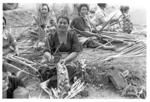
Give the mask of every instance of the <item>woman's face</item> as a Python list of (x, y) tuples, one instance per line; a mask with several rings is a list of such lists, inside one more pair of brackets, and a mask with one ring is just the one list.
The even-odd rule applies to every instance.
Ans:
[(88, 10), (86, 6), (82, 6), (84, 7), (81, 7), (80, 13), (83, 17), (84, 16), (88, 14)]
[(60, 18), (57, 24), (57, 27), (58, 31), (63, 31), (64, 32), (68, 30), (68, 27), (69, 25), (66, 19), (64, 18)]
[(45, 4), (43, 7), (42, 5), (41, 12), (41, 13), (45, 14), (48, 13), (48, 8)]

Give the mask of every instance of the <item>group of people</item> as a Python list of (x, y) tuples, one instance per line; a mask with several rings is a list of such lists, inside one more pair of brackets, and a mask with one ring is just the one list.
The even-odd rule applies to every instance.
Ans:
[[(81, 4), (78, 8), (78, 17), (77, 17), (72, 20), (70, 20), (68, 16), (62, 15), (56, 18), (52, 17), (49, 15), (50, 11), (48, 4), (41, 4), (39, 7), (38, 12), (38, 16), (34, 18), (34, 22), (32, 27), (35, 29), (30, 33), (35, 33), (39, 32), (45, 34), (44, 43), (43, 58), (41, 62), (41, 63), (46, 62), (53, 62), (56, 60), (55, 56), (60, 56), (58, 63), (64, 64), (66, 65), (74, 61), (82, 50), (83, 47), (87, 47), (94, 48), (100, 46), (102, 47), (100, 48), (111, 50), (115, 50), (115, 46), (106, 46), (101, 43), (105, 42), (97, 32), (97, 31), (96, 27), (99, 26), (107, 21), (104, 16), (105, 16), (103, 12), (100, 13), (104, 15), (93, 17), (91, 20), (88, 15), (89, 13), (89, 6), (86, 4)], [(16, 76), (8, 75), (9, 69), (5, 64), (3, 60), (3, 92), (7, 93), (5, 97), (10, 98), (21, 98), (21, 96), (14, 95), (14, 91), (16, 90), (18, 86), (22, 87), (21, 90), (23, 90), (25, 97), (23, 98), (27, 98), (28, 90), (26, 90), (21, 81)], [(18, 55), (18, 48), (17, 48), (15, 39), (13, 39), (12, 35), (7, 31), (6, 26), (7, 22), (5, 17), (3, 17), (3, 56), (6, 56), (10, 54), (14, 54)], [(69, 73), (69, 77), (71, 77), (73, 71), (74, 73), (76, 69), (76, 68), (70, 70), (68, 67)], [(99, 4), (97, 5), (103, 9), (105, 8), (106, 4)], [(10, 77), (12, 79), (13, 77), (13, 80), (9, 81)], [(12, 87), (8, 87), (8, 84), (12, 85), (10, 86)], [(96, 13), (99, 14), (99, 12)]]

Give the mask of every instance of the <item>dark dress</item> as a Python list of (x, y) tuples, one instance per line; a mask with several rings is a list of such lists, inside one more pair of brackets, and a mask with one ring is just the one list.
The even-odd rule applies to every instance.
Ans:
[(73, 28), (73, 27), (81, 31), (89, 30), (90, 32), (90, 29), (83, 17), (79, 16), (75, 18), (74, 18), (71, 23), (70, 27)]
[[(94, 33), (98, 32), (94, 30), (93, 31), (90, 29), (90, 25), (91, 27), (92, 25), (91, 26), (89, 22), (89, 24), (89, 26), (87, 22), (88, 22), (88, 21), (83, 18), (83, 17), (80, 16), (75, 18), (72, 20), (70, 27), (71, 25), (71, 28), (75, 28), (81, 31), (89, 31)], [(81, 38), (78, 39), (81, 39), (80, 41), (84, 44), (82, 45), (90, 48), (95, 48), (99, 46), (98, 42), (99, 43), (104, 43), (102, 44), (106, 43), (108, 43), (102, 39), (102, 38), (97, 41), (94, 37), (94, 40), (92, 37), (88, 37), (89, 39), (85, 40), (86, 41), (82, 40), (83, 39), (86, 39), (87, 37), (81, 37), (83, 36), (81, 35), (77, 36)]]
[[(51, 53), (52, 55), (57, 54), (60, 52), (67, 52), (68, 54), (74, 52), (80, 52), (81, 50), (81, 45), (78, 40), (78, 38), (76, 34), (77, 33), (71, 30), (69, 32), (68, 30), (67, 36), (67, 40), (66, 44), (62, 43), (61, 45), (59, 41), (57, 32), (53, 35), (49, 35), (47, 39), (46, 38), (45, 48), (45, 52), (47, 51)], [(59, 50), (56, 50), (57, 49)]]
[[(73, 52), (79, 52), (83, 49), (81, 49), (81, 45), (78, 40), (78, 38), (76, 34), (77, 33), (71, 30), (69, 32), (68, 30), (67, 36), (67, 40), (66, 44), (62, 43), (64, 44), (60, 44), (58, 37), (57, 32), (53, 35), (49, 35), (47, 39), (46, 40), (45, 48), (45, 52), (49, 52), (53, 55), (55, 56), (56, 55), (61, 55), (61, 52), (65, 52), (69, 54)], [(69, 66), (67, 66), (69, 77), (71, 82), (72, 80), (73, 82), (73, 78), (76, 72), (76, 68)], [(48, 85), (48, 87), (56, 87), (57, 85), (57, 78), (57, 77), (53, 79), (55, 80), (50, 80), (50, 81)], [(50, 74), (53, 74), (53, 75), (49, 75), (52, 76), (54, 75), (55, 72), (55, 75), (57, 75), (57, 73), (56, 69), (52, 69), (51, 71), (50, 69)], [(56, 50), (57, 48), (57, 52)]]

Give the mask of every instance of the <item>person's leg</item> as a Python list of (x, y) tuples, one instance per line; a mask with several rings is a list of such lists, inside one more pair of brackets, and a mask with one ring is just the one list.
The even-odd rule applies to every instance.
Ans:
[(102, 48), (106, 50), (111, 50), (115, 51), (116, 49), (116, 47), (114, 46), (109, 46), (103, 45)]
[(87, 42), (87, 47), (92, 48), (98, 48), (96, 47), (101, 48), (107, 50), (115, 50), (117, 48), (114, 46), (108, 46), (98, 42), (98, 41), (91, 39), (90, 38)]
[(99, 46), (101, 46), (101, 44), (92, 39), (89, 39), (86, 44), (87, 44), (87, 47), (91, 48), (95, 48)]

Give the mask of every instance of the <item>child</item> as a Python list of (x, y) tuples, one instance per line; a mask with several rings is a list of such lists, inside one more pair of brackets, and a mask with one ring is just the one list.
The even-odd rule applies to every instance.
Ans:
[(129, 34), (131, 33), (133, 29), (133, 25), (130, 19), (129, 11), (129, 7), (127, 6), (122, 6), (121, 5), (120, 10), (122, 14), (120, 18), (121, 20), (120, 24), (123, 32), (125, 32)]

